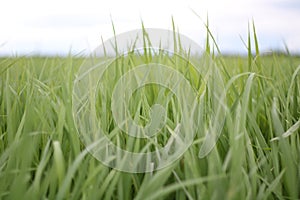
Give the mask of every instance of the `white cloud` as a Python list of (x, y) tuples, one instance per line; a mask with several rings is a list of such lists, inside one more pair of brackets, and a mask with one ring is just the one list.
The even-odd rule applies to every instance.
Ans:
[(0, 22), (1, 26), (0, 39), (0, 54), (8, 54), (12, 52), (28, 53), (33, 52), (68, 53), (71, 46), (77, 52), (87, 48), (94, 48), (99, 44), (101, 34), (105, 40), (112, 36), (111, 15), (118, 33), (140, 28), (142, 19), (147, 27), (171, 29), (171, 16), (173, 16), (180, 32), (190, 37), (199, 43), (203, 42), (205, 37), (205, 29), (201, 20), (193, 13), (192, 8), (205, 21), (208, 13), (211, 29), (219, 43), (221, 50), (243, 52), (243, 45), (240, 40), (239, 35), (246, 39), (248, 22), (253, 18), (255, 22), (262, 47), (267, 49), (280, 46), (281, 40), (285, 40), (291, 50), (300, 52), (300, 28), (297, 23), (300, 16), (300, 7), (296, 0), (290, 0), (286, 1), (280, 0), (273, 1), (269, 0), (248, 0), (244, 1), (232, 0), (162, 0), (145, 1), (133, 0), (124, 1), (118, 0), (103, 1), (95, 0), (80, 1), (76, 0), (51, 0), (44, 1), (32, 0), (12, 0), (3, 2), (0, 11)]

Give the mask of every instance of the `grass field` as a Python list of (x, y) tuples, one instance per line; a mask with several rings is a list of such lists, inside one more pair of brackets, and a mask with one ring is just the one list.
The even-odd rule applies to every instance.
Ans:
[[(249, 56), (225, 56), (209, 53), (211, 49), (207, 48), (207, 53), (211, 55), (209, 61), (202, 63), (208, 71), (212, 61), (225, 86), (226, 95), (224, 103), (225, 113), (225, 120), (218, 143), (206, 157), (200, 159), (198, 154), (206, 132), (212, 130), (215, 124), (221, 124), (217, 117), (212, 117), (216, 111), (216, 104), (220, 103), (213, 100), (215, 81), (214, 76), (208, 76), (203, 80), (196, 76), (189, 79), (200, 93), (204, 93), (203, 122), (196, 135), (193, 143), (180, 159), (164, 169), (147, 173), (128, 173), (115, 170), (104, 165), (87, 152), (77, 133), (72, 112), (72, 95), (75, 76), (83, 61), (81, 57), (20, 57), (0, 59), (0, 199), (171, 199), (300, 199), (300, 57), (281, 54), (259, 55), (257, 43), (255, 55), (250, 53), (252, 49), (248, 46)], [(107, 130), (115, 130), (110, 111), (103, 113), (107, 108), (102, 103), (99, 107), (99, 115), (108, 115)], [(157, 88), (145, 88), (149, 103), (158, 93)], [(149, 111), (145, 102), (136, 98), (132, 105), (140, 105), (143, 110)], [(176, 116), (169, 119), (170, 127), (174, 127)], [(170, 113), (176, 115), (176, 106), (171, 107)], [(157, 139), (164, 145), (164, 137)], [(125, 143), (123, 148), (129, 148)], [(195, 84), (200, 80), (201, 84)]]

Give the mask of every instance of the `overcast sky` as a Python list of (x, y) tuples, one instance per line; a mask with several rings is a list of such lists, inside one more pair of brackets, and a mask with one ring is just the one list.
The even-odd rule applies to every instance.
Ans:
[(171, 29), (171, 16), (173, 16), (180, 33), (190, 37), (202, 46), (205, 39), (205, 29), (203, 22), (208, 14), (211, 30), (216, 38), (222, 53), (247, 53), (242, 41), (247, 39), (248, 22), (254, 18), (261, 50), (266, 52), (272, 49), (284, 49), (285, 43), (290, 51), (300, 53), (300, 0), (294, 0), (178, 0), (154, 0), (150, 1), (136, 0), (107, 0), (103, 1), (95, 0), (25, 0), (2, 0), (0, 10), (0, 55), (19, 55), (24, 54), (28, 55), (39, 54), (66, 54), (70, 52), (74, 54), (95, 48), (101, 43), (101, 35), (104, 40), (113, 36), (111, 17), (114, 23), (117, 34), (141, 27), (141, 19), (147, 28), (160, 28)]

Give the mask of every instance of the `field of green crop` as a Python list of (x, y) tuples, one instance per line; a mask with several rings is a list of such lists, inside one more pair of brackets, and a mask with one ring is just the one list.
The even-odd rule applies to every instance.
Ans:
[[(72, 112), (72, 94), (75, 77), (83, 61), (81, 57), (20, 57), (0, 59), (0, 199), (152, 199), (300, 199), (300, 57), (284, 54), (259, 55), (257, 43), (254, 54), (248, 45), (248, 56), (225, 56), (209, 53), (212, 49), (206, 48), (209, 59), (199, 57), (202, 69), (207, 71), (213, 69), (217, 71), (225, 89), (224, 101), (216, 101), (215, 92), (217, 81), (212, 73), (205, 77), (198, 76), (190, 70), (186, 77), (203, 98), (204, 104), (201, 104), (202, 122), (193, 143), (180, 159), (167, 167), (157, 171), (146, 173), (126, 173), (105, 166), (90, 154), (78, 136)], [(144, 90), (145, 98), (138, 98), (138, 93), (132, 102), (132, 113), (137, 112), (133, 105), (139, 105), (140, 115), (147, 115), (150, 107), (160, 90), (154, 86)], [(214, 127), (220, 127), (221, 135), (212, 151), (204, 159), (198, 156), (206, 132), (215, 131)], [(98, 114), (107, 116), (107, 134), (114, 133), (115, 127), (108, 105), (99, 100)], [(178, 115), (176, 111), (176, 99), (169, 108), (168, 127), (175, 128)], [(139, 150), (141, 143), (133, 142), (125, 136), (119, 136), (124, 148)], [(216, 113), (217, 104), (222, 104), (224, 120), (220, 120)], [(164, 146), (164, 136), (158, 135), (157, 142)], [(139, 115), (141, 125), (146, 121)], [(108, 82), (115, 80), (108, 78)], [(112, 87), (111, 83), (106, 87)]]

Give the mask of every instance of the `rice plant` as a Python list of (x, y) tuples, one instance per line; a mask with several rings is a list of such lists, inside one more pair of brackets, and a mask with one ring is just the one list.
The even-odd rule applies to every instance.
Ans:
[[(122, 172), (104, 165), (91, 155), (78, 135), (72, 109), (72, 98), (74, 81), (84, 58), (79, 56), (57, 57), (13, 57), (0, 59), (0, 199), (300, 199), (300, 86), (300, 58), (289, 54), (260, 55), (257, 36), (254, 25), (249, 31), (247, 46), (248, 56), (223, 56), (209, 31), (207, 41), (206, 50), (201, 56), (193, 58), (199, 66), (204, 66), (199, 74), (186, 66), (178, 69), (189, 80), (202, 102), (199, 106), (201, 124), (190, 147), (180, 158), (167, 167), (153, 172), (141, 173)], [(146, 124), (150, 114), (150, 108), (158, 97), (171, 99), (167, 111), (166, 127), (161, 130), (162, 134), (155, 137), (155, 145), (149, 148), (155, 151), (156, 145), (164, 146), (166, 142), (164, 131), (176, 129), (176, 124), (182, 115), (178, 111), (177, 101), (168, 90), (153, 86), (147, 86), (135, 92), (129, 102), (129, 107), (133, 118), (137, 118), (141, 125)], [(131, 151), (139, 151), (148, 143), (144, 140), (133, 140), (127, 136), (118, 136), (116, 132), (116, 124), (113, 119), (109, 101), (97, 96), (97, 113), (105, 125), (107, 134), (111, 136), (112, 141)], [(220, 133), (220, 138), (207, 156), (201, 156), (201, 148), (208, 133)], [(138, 59), (159, 59), (163, 62), (173, 63), (159, 53), (156, 57), (149, 57), (145, 51), (146, 58), (133, 53), (129, 57), (119, 60), (129, 68), (131, 63), (142, 62)], [(124, 68), (116, 68), (116, 71), (107, 72), (103, 92), (111, 91)], [(225, 93), (219, 92), (220, 86), (224, 88)], [(115, 77), (110, 76), (114, 72)]]

